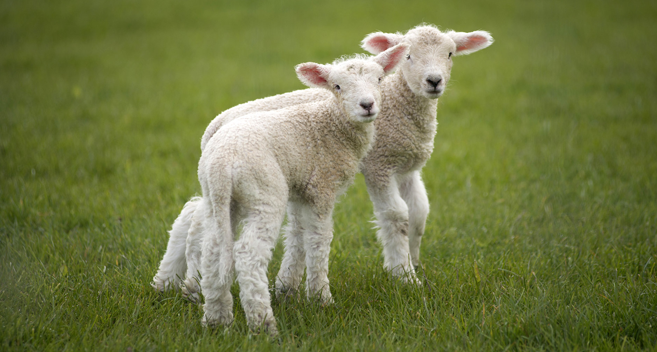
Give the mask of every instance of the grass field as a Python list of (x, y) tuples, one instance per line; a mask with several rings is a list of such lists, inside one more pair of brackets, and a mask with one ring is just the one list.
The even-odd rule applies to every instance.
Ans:
[[(657, 3), (648, 1), (411, 1), (153, 1), (69, 1), (0, 0), (0, 351), (89, 350), (93, 351), (292, 350), (655, 350), (657, 346), (657, 44)], [(435, 150), (423, 173), (432, 206), (421, 251), (423, 287), (407, 287), (391, 279), (382, 269), (381, 247), (375, 242), (371, 205), (361, 176), (337, 206), (329, 276), (336, 305), (323, 308), (302, 299), (273, 303), (281, 336), (275, 340), (249, 333), (234, 285), (236, 321), (228, 330), (201, 328), (202, 310), (175, 292), (156, 294), (149, 285), (167, 243), (167, 231), (186, 200), (200, 190), (196, 176), (200, 137), (209, 121), (222, 110), (251, 99), (303, 88), (292, 67), (306, 61), (325, 63), (347, 53), (362, 52), (357, 44), (367, 33), (405, 31), (423, 22), (461, 31), (488, 30), (497, 41), (490, 48), (455, 60), (450, 85), (439, 106)], [(279, 243), (270, 266), (270, 279), (277, 272), (283, 250)]]

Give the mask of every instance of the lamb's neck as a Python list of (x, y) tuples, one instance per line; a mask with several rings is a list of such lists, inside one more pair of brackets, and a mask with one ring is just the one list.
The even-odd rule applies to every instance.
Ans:
[(330, 112), (331, 119), (331, 126), (328, 130), (329, 133), (333, 134), (336, 140), (343, 144), (343, 146), (354, 151), (359, 158), (362, 158), (370, 148), (373, 141), (375, 132), (373, 123), (362, 123), (352, 121), (340, 107), (338, 102), (329, 100), (330, 104), (327, 104)]
[(383, 91), (387, 93), (384, 97), (384, 104), (399, 110), (400, 115), (413, 120), (418, 125), (423, 125), (434, 124), (437, 110), (438, 99), (431, 99), (415, 94), (408, 85), (401, 68), (387, 80), (387, 86)]

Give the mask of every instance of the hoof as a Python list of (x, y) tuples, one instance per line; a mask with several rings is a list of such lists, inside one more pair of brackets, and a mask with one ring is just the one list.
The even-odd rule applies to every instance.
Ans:
[(150, 284), (155, 290), (161, 293), (165, 292), (169, 287), (165, 281), (161, 280), (156, 276), (155, 276)]
[(181, 289), (184, 298), (193, 303), (200, 303), (201, 300), (199, 295), (198, 292), (193, 292), (187, 289), (187, 287), (183, 286), (182, 285)]
[(422, 284), (421, 280), (418, 279), (415, 273), (415, 271), (411, 270), (407, 271), (402, 269), (397, 269), (392, 271), (392, 276), (397, 279), (406, 284), (411, 284), (420, 285)]
[(277, 288), (275, 292), (276, 297), (279, 302), (286, 301), (288, 301), (299, 296), (299, 292), (297, 289), (284, 287), (282, 288)]
[(201, 320), (201, 324), (205, 327), (210, 328), (214, 328), (220, 326), (230, 326), (233, 321), (233, 317), (232, 313), (220, 314), (215, 316), (206, 312)]
[(335, 303), (330, 292), (326, 292), (325, 294), (324, 292), (320, 298), (320, 303), (322, 307), (325, 307), (333, 305)]
[(415, 276), (416, 275), (411, 273), (407, 273), (399, 276), (398, 277), (403, 283), (407, 284), (411, 284), (421, 286), (422, 284), (421, 280)]
[(261, 324), (258, 325), (250, 326), (250, 330), (254, 333), (257, 334), (264, 333), (268, 334), (270, 337), (274, 337), (278, 335), (278, 333), (277, 326), (275, 318), (270, 320), (266, 321)]
[(188, 300), (194, 303), (200, 303), (200, 294), (199, 296), (200, 287), (195, 281), (185, 280), (181, 285), (181, 290), (184, 297)]
[(330, 297), (326, 300), (322, 300), (322, 304), (321, 302), (322, 307), (326, 307), (334, 305), (335, 303), (332, 297)]

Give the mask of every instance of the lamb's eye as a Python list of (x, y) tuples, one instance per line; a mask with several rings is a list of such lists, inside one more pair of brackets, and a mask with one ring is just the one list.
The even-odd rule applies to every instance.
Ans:
[(337, 91), (341, 91), (339, 90), (341, 89), (339, 85), (335, 85), (334, 87)]
[(452, 54), (452, 52), (450, 52), (448, 58), (451, 58)]
[(410, 60), (411, 59), (411, 55), (409, 54), (407, 54), (406, 57), (407, 60)]
[(378, 83), (381, 83), (382, 79), (380, 76), (378, 79)]

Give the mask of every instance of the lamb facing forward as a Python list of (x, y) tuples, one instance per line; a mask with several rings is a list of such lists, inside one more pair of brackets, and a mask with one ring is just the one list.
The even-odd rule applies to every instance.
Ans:
[[(361, 163), (360, 170), (363, 174), (374, 209), (378, 228), (377, 237), (383, 246), (384, 268), (403, 280), (419, 283), (415, 275), (414, 266), (419, 265), (419, 248), (429, 210), (428, 197), (419, 173), (432, 153), (437, 124), (436, 117), (438, 99), (444, 92), (452, 69), (452, 56), (468, 54), (487, 47), (494, 41), (488, 32), (480, 31), (467, 33), (451, 31), (444, 33), (432, 26), (421, 25), (404, 34), (372, 33), (361, 42), (364, 49), (376, 54), (401, 43), (410, 44), (410, 52), (396, 73), (387, 78), (381, 85), (383, 100), (380, 114), (375, 123), (376, 139), (371, 149)], [(286, 235), (285, 252), (276, 283), (277, 294), (298, 288), (303, 275), (304, 247), (292, 225)], [(295, 213), (289, 212), (290, 223), (295, 221)]]
[[(420, 177), (420, 171), (432, 152), (436, 125), (437, 98), (441, 96), (450, 77), (453, 56), (471, 53), (490, 46), (493, 40), (489, 33), (481, 31), (467, 33), (450, 31), (445, 33), (430, 25), (421, 25), (404, 34), (374, 33), (367, 36), (362, 43), (363, 48), (375, 54), (379, 53), (398, 43), (411, 44), (411, 52), (395, 74), (385, 79), (381, 85), (384, 98), (379, 116), (375, 122), (377, 136), (372, 148), (361, 166), (374, 207), (379, 229), (377, 236), (384, 248), (384, 266), (394, 274), (415, 281), (414, 269), (419, 263), (420, 243), (429, 209), (429, 204), (424, 185)], [(153, 284), (156, 289), (163, 290), (178, 284), (187, 270), (183, 291), (196, 299), (198, 289), (196, 282), (200, 249), (198, 230), (190, 229), (191, 217), (200, 201), (195, 198), (188, 202), (171, 229), (168, 247)], [(207, 128), (201, 143), (202, 149), (221, 126), (250, 112), (274, 110), (297, 104), (323, 100), (332, 97), (331, 93), (322, 89), (306, 89), (254, 101), (234, 107), (217, 116)], [(298, 287), (303, 275), (305, 251), (300, 232), (304, 225), (298, 220), (299, 211), (291, 206), (288, 212), (289, 223), (285, 241), (286, 250), (276, 285), (278, 293)]]
[[(399, 44), (372, 58), (358, 57), (336, 61), (331, 66), (308, 63), (297, 65), (296, 71), (301, 81), (309, 86), (323, 88), (333, 93), (333, 98), (274, 111), (250, 114), (225, 125), (212, 136), (203, 151), (199, 164), (199, 175), (203, 196), (194, 212), (191, 226), (202, 225), (201, 285), (205, 299), (203, 325), (229, 324), (233, 321), (231, 287), (234, 268), (240, 287), (240, 297), (249, 327), (255, 329), (263, 328), (271, 334), (277, 333), (268, 290), (267, 268), (286, 210), (286, 205), (298, 212), (300, 220), (304, 223), (303, 240), (306, 252), (308, 295), (319, 297), (324, 304), (332, 301), (328, 278), (328, 257), (332, 236), (332, 212), (336, 199), (352, 181), (361, 159), (368, 151), (374, 138), (374, 121), (381, 105), (380, 83), (384, 75), (392, 71), (408, 52), (408, 44)], [(233, 243), (239, 224), (242, 228), (240, 239)]]

